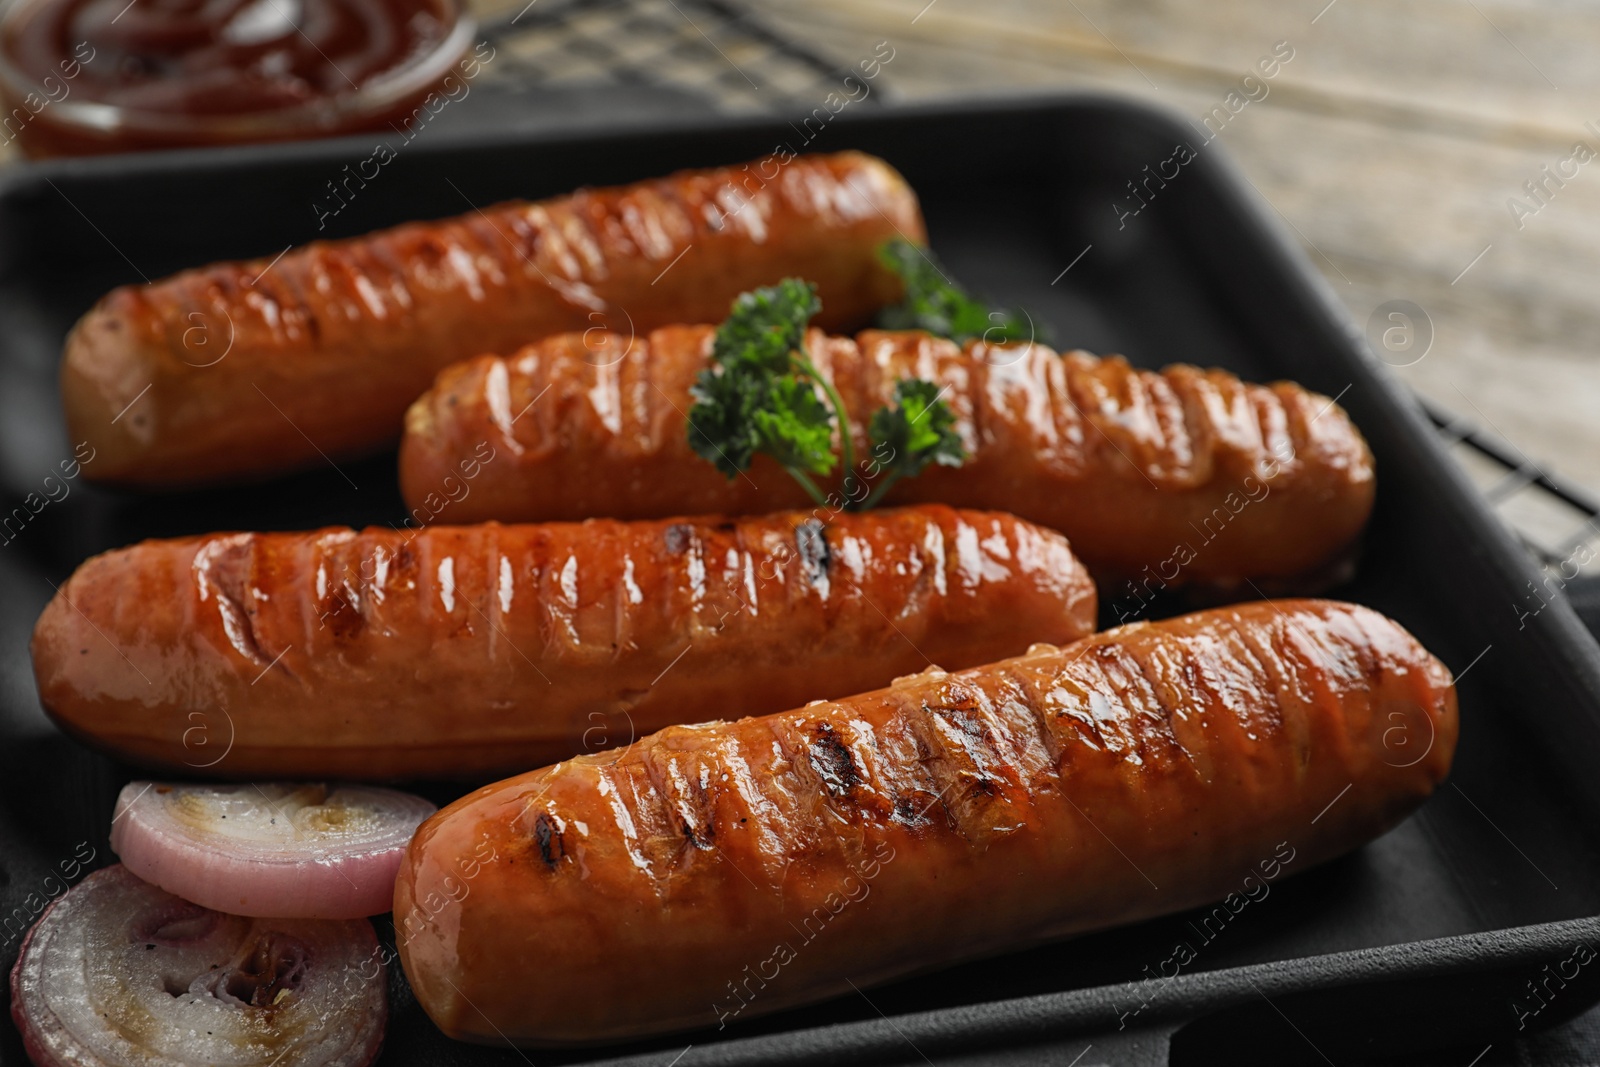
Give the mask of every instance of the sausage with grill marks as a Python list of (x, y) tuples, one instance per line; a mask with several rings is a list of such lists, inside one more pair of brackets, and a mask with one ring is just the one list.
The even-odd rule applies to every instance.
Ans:
[(66, 343), (61, 375), (70, 439), (92, 445), (97, 459), (83, 468), (91, 479), (145, 487), (184, 486), (262, 477), (380, 449), (398, 439), (405, 409), (446, 365), (486, 352), (504, 352), (555, 333), (606, 326), (626, 334), (681, 321), (719, 321), (740, 292), (796, 275), (816, 282), (825, 305), (821, 320), (835, 328), (859, 328), (880, 307), (900, 298), (901, 284), (875, 257), (879, 244), (902, 234), (920, 241), (924, 231), (916, 196), (897, 172), (874, 156), (848, 152), (762, 160), (534, 202), (513, 201), (439, 221), (413, 223), (352, 239), (315, 242), (271, 260), (220, 263), (110, 292), (77, 323)]
[(92, 558), (61, 588), (34, 629), (33, 660), (43, 705), (69, 732), (136, 764), (235, 777), (486, 778), (629, 740), (733, 703), (766, 711), (877, 686), (930, 661), (970, 665), (1020, 651), (1036, 639), (1072, 640), (1094, 631), (1094, 585), (1061, 536), (1004, 515), (929, 506), (820, 519), (802, 512), (755, 518), (427, 528), (419, 531), (331, 528), (309, 533), (216, 535), (145, 543)]
[[(411, 842), (396, 888), (394, 916), (403, 966), (422, 1006), (447, 1034), (472, 1041), (534, 1045), (609, 1041), (741, 1021), (899, 976), (1239, 895), (1348, 851), (1392, 827), (1423, 801), (1449, 770), (1458, 726), (1450, 673), (1396, 623), (1368, 609), (1323, 600), (1255, 604), (1111, 630), (1064, 648), (1038, 647), (1020, 657), (959, 673), (925, 672), (878, 691), (769, 716), (670, 728), (618, 752), (577, 758), (478, 790), (428, 819)], [(706, 714), (742, 710), (737, 702), (704, 708)]]
[[(1367, 444), (1339, 406), (1292, 383), (1250, 385), (1223, 371), (1176, 365), (1156, 374), (1076, 351), (1062, 357), (1040, 345), (997, 347), (974, 341), (963, 348), (920, 332), (869, 331), (852, 340), (817, 332), (807, 342), (814, 361), (842, 394), (859, 455), (866, 453), (867, 421), (905, 376), (929, 379), (941, 386), (971, 458), (960, 468), (936, 466), (893, 487), (890, 502), (932, 501), (1007, 511), (1065, 532), (1082, 558), (1104, 576), (1142, 583), (1144, 596), (1170, 585), (1243, 586), (1246, 579), (1278, 587), (1325, 585), (1348, 560), (1372, 507), (1375, 474)], [(685, 432), (691, 385), (709, 358), (712, 327), (673, 327), (641, 339), (571, 335), (548, 339), (507, 358), (485, 356), (447, 369), (409, 411), (401, 452), (402, 490), (419, 521), (535, 521), (593, 515), (644, 518), (683, 511), (750, 513), (805, 504), (805, 494), (778, 466), (761, 456), (746, 476), (727, 479), (691, 449)], [(458, 503), (445, 493), (458, 467), (487, 442), (499, 454)]]

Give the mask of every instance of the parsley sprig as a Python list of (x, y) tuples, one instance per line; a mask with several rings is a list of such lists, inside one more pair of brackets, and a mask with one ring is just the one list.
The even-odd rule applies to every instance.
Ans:
[[(687, 429), (691, 447), (731, 479), (746, 471), (759, 453), (770, 456), (788, 471), (817, 504), (859, 511), (876, 505), (898, 479), (916, 476), (932, 463), (959, 467), (967, 453), (955, 429), (955, 417), (934, 383), (917, 378), (897, 382), (893, 403), (874, 412), (868, 427), (873, 460), (870, 466), (881, 479), (869, 492), (860, 493), (866, 482), (856, 469), (856, 455), (843, 402), (833, 384), (817, 369), (805, 347), (806, 327), (820, 308), (814, 285), (794, 278), (740, 295), (715, 335), (711, 366), (699, 374), (693, 388)], [(841, 457), (845, 468), (841, 497), (831, 502), (815, 480), (832, 474)], [(834, 455), (833, 438), (837, 426), (841, 456)]]
[(1034, 326), (1020, 311), (992, 308), (974, 298), (947, 276), (930, 251), (902, 238), (895, 238), (879, 247), (879, 260), (902, 279), (906, 294), (900, 303), (884, 309), (879, 315), (879, 325), (886, 329), (920, 329), (962, 344), (971, 339), (982, 339), (989, 343), (1034, 339)]

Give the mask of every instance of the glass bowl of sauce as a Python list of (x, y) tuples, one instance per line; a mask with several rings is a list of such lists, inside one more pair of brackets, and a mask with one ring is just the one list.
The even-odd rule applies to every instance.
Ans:
[(480, 63), (465, 55), (477, 29), (460, 0), (10, 0), (0, 18), (0, 145), (15, 141), (28, 155), (41, 156), (289, 140), (399, 126), (453, 75), (470, 80)]

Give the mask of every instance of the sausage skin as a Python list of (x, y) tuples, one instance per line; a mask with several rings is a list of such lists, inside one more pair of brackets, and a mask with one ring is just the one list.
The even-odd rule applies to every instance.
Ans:
[(622, 187), (581, 191), (541, 202), (509, 202), (441, 221), (414, 223), (353, 239), (315, 242), (272, 259), (222, 263), (112, 291), (81, 319), (66, 341), (61, 388), (71, 439), (89, 442), (97, 456), (84, 472), (94, 480), (146, 487), (173, 487), (261, 477), (379, 449), (398, 439), (404, 410), (446, 365), (486, 352), (506, 352), (550, 334), (599, 327), (644, 331), (678, 321), (720, 321), (739, 292), (797, 274), (818, 284), (831, 326), (855, 329), (902, 292), (898, 281), (875, 257), (877, 246), (901, 233), (920, 241), (925, 233), (915, 195), (896, 171), (875, 157), (849, 151), (690, 172)]
[[(1339, 406), (1292, 383), (1249, 386), (1226, 372), (1176, 365), (1156, 374), (1076, 351), (1062, 357), (1042, 346), (957, 345), (919, 332), (867, 331), (854, 340), (812, 332), (808, 345), (814, 361), (840, 391), (861, 456), (870, 412), (892, 400), (895, 382), (910, 375), (942, 386), (971, 458), (960, 468), (932, 467), (890, 491), (890, 502), (932, 501), (1006, 511), (1065, 532), (1077, 553), (1102, 577), (1144, 584), (1144, 594), (1188, 582), (1227, 587), (1251, 579), (1282, 588), (1319, 585), (1347, 557), (1372, 508), (1373, 459), (1362, 437)], [(752, 513), (805, 504), (804, 492), (765, 456), (746, 475), (729, 480), (691, 450), (685, 430), (691, 385), (709, 359), (713, 327), (658, 329), (646, 339), (552, 337), (507, 358), (485, 356), (447, 369), (409, 411), (401, 451), (401, 486), (416, 521), (538, 521), (599, 515), (642, 519), (684, 512)], [(498, 454), (458, 502), (459, 468), (487, 443)]]
[(1448, 772), (1458, 727), (1450, 673), (1397, 624), (1366, 608), (1320, 600), (1257, 603), (1107, 631), (1065, 648), (1038, 647), (1015, 659), (958, 673), (926, 672), (871, 693), (765, 717), (670, 728), (616, 753), (581, 757), (482, 788), (429, 818), (411, 842), (397, 883), (394, 909), (401, 960), (421, 1005), (451, 1037), (528, 1045), (609, 1041), (675, 1030), (719, 1026), (915, 972), (1222, 899), (1344, 853), (1389, 829), (1420, 804)]
[(752, 518), (426, 528), (418, 531), (330, 528), (308, 533), (216, 535), (149, 542), (89, 559), (61, 588), (34, 628), (33, 663), (43, 705), (68, 732), (135, 764), (233, 777), (476, 778), (480, 781), (632, 740), (671, 724), (704, 719), (708, 707), (742, 706), (769, 711), (874, 687), (933, 662), (970, 665), (1014, 654), (1038, 639), (1075, 640), (1095, 629), (1094, 585), (1061, 536), (1005, 515), (925, 507), (817, 519), (802, 512)]

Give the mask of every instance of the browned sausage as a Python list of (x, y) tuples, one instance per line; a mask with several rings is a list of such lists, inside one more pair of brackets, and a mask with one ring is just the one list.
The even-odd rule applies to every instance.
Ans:
[(94, 479), (143, 486), (175, 486), (263, 476), (384, 447), (399, 436), (403, 412), (445, 365), (485, 352), (504, 352), (553, 333), (598, 327), (641, 332), (677, 321), (720, 321), (737, 293), (796, 274), (818, 284), (832, 327), (857, 328), (900, 293), (899, 283), (874, 257), (879, 244), (902, 233), (920, 241), (924, 230), (915, 196), (899, 175), (880, 159), (853, 153), (765, 160), (536, 202), (510, 202), (438, 222), (410, 224), (357, 239), (314, 243), (277, 259), (218, 264), (110, 293), (80, 320), (66, 343), (61, 385), (71, 437), (92, 444), (97, 458), (84, 472)]
[[(866, 419), (907, 375), (931, 379), (945, 389), (971, 457), (961, 468), (936, 467), (896, 485), (889, 498), (1005, 510), (1065, 532), (1083, 560), (1106, 576), (1131, 579), (1143, 599), (1168, 584), (1315, 583), (1345, 557), (1370, 513), (1374, 488), (1372, 458), (1361, 436), (1337, 404), (1290, 383), (1251, 386), (1224, 372), (1177, 365), (1157, 374), (1079, 352), (1061, 356), (1041, 346), (990, 347), (974, 341), (964, 349), (921, 333), (867, 332), (854, 341), (812, 332), (809, 351), (842, 393), (859, 454), (866, 452)], [(684, 512), (750, 513), (805, 504), (804, 492), (775, 465), (763, 458), (746, 475), (729, 480), (691, 450), (685, 433), (690, 387), (709, 356), (711, 327), (679, 327), (655, 331), (645, 342), (615, 336), (586, 349), (579, 335), (550, 338), (509, 358), (484, 357), (447, 369), (409, 412), (401, 454), (401, 484), (416, 521), (530, 521), (598, 515), (639, 518)], [(459, 502), (460, 465), (485, 446), (498, 453)]]
[(468, 1040), (529, 1045), (604, 1041), (739, 1021), (913, 972), (1219, 900), (1223, 924), (1265, 884), (1347, 851), (1392, 827), (1422, 802), (1448, 771), (1459, 725), (1450, 673), (1397, 624), (1365, 608), (1323, 601), (1288, 601), (1217, 610), (1156, 624), (1137, 624), (960, 674), (923, 673), (876, 692), (766, 717), (667, 729), (620, 752), (575, 759), (478, 790), (428, 819), (412, 841), (397, 884), (394, 909), (402, 964), (420, 1002), (445, 1033)]
[(90, 559), (61, 589), (36, 625), (32, 654), (42, 702), (64, 728), (97, 746), (140, 764), (241, 777), (489, 777), (631, 740), (667, 725), (704, 718), (708, 707), (738, 706), (770, 711), (876, 686), (930, 663), (970, 665), (1021, 651), (1036, 639), (1073, 640), (1095, 629), (1094, 587), (1060, 535), (1002, 515), (926, 507), (817, 520), (801, 512), (756, 518), (430, 528), (419, 531), (335, 528), (296, 534), (229, 534), (150, 542)]

